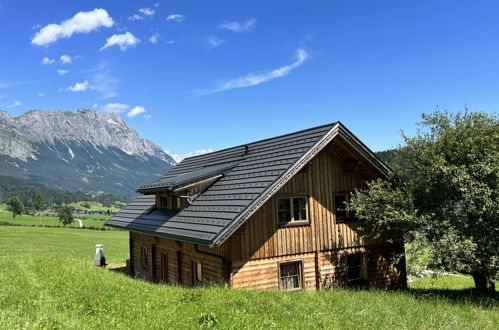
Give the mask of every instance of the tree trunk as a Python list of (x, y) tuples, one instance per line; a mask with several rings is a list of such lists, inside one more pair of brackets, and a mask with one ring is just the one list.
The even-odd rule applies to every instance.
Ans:
[(493, 279), (488, 277), (484, 272), (477, 271), (479, 272), (473, 272), (473, 277), (475, 284), (475, 288), (480, 292), (486, 295), (493, 297), (495, 296), (495, 283)]

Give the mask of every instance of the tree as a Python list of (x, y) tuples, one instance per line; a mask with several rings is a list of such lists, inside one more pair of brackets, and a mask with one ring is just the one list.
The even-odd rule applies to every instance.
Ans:
[(15, 220), (16, 215), (20, 215), (24, 213), (24, 205), (19, 197), (20, 196), (12, 196), (7, 200), (8, 210), (12, 212), (12, 215)]
[(390, 182), (379, 180), (368, 183), (368, 189), (355, 192), (348, 207), (355, 212), (359, 219), (365, 220), (361, 230), (363, 236), (381, 236), (385, 231), (397, 232), (413, 238), (416, 246), (427, 249), (431, 257), (431, 267), (473, 275), (476, 289), (486, 294), (495, 295), (495, 281), (499, 276), (499, 123), (498, 116), (477, 112), (467, 112), (454, 114), (438, 111), (430, 115), (424, 115), (415, 136), (411, 138), (404, 135), (405, 144), (397, 155), (403, 158), (399, 164), (403, 164), (394, 174)]
[(38, 192), (35, 194), (34, 201), (34, 205), (35, 209), (39, 211), (43, 209), (45, 199), (44, 196), (42, 192)]
[(60, 222), (65, 226), (72, 223), (74, 220), (73, 214), (72, 211), (72, 207), (69, 205), (65, 204), (61, 206), (58, 211), (57, 216)]

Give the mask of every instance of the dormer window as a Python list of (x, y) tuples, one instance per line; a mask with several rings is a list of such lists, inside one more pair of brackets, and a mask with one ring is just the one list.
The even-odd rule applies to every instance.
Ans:
[(156, 207), (157, 209), (168, 210), (180, 210), (186, 207), (187, 205), (186, 199), (184, 197), (167, 195), (163, 194), (160, 194), (156, 195)]
[(164, 209), (162, 210), (170, 209), (171, 207), (169, 204), (169, 200), (168, 196), (164, 195), (156, 195), (156, 207), (159, 209)]
[(172, 197), (173, 201), (173, 209), (174, 209), (178, 210), (183, 208), (182, 198), (177, 196), (173, 196), (175, 197)]

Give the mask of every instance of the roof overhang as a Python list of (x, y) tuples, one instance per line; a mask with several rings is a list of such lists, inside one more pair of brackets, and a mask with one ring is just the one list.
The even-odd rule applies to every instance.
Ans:
[(307, 164), (336, 137), (340, 136), (367, 159), (385, 178), (390, 177), (391, 169), (382, 161), (366, 146), (357, 138), (341, 123), (339, 121), (298, 160), (244, 210), (234, 219), (232, 223), (217, 235), (210, 246), (219, 246), (224, 242), (262, 206), (297, 173)]

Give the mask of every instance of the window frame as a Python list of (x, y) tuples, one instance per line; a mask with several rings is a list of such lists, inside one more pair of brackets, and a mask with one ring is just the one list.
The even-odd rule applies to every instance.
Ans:
[[(278, 262), (277, 268), (278, 272), (278, 284), (279, 290), (284, 291), (299, 291), (304, 290), (304, 283), (303, 268), (303, 264), (304, 264), (302, 259), (295, 259), (293, 260), (287, 260)], [(286, 289), (282, 287), (281, 282), (282, 277), (283, 277), (281, 273), (281, 267), (287, 264), (297, 264), (298, 266), (297, 274), (298, 278), (298, 285), (300, 285), (296, 288)]]
[[(310, 224), (309, 207), (309, 197), (305, 195), (283, 195), (281, 196), (277, 196), (275, 201), (276, 217), (278, 227), (288, 227), (308, 225)], [(294, 214), (293, 199), (305, 199), (305, 210), (306, 220), (294, 220)], [(291, 219), (286, 222), (279, 222), (279, 200), (289, 200), (290, 206), (290, 211)]]
[(202, 261), (198, 260), (192, 260), (191, 264), (192, 280), (193, 286), (197, 286), (202, 284), (203, 282), (203, 266)]
[(349, 192), (336, 192), (334, 193), (333, 194), (333, 209), (336, 223), (344, 223), (358, 221), (358, 220), (355, 216), (352, 211), (345, 210), (347, 216), (343, 217), (338, 217), (337, 211), (336, 198), (338, 196), (345, 196), (345, 202), (349, 202), (351, 197), (351, 193)]
[(168, 283), (169, 281), (169, 257), (167, 252), (161, 252), (160, 255), (161, 275), (161, 279), (164, 283)]
[(149, 254), (148, 247), (142, 246), (141, 247), (141, 265), (143, 269), (148, 269), (149, 262), (148, 258)]
[[(348, 283), (354, 283), (366, 280), (367, 279), (366, 268), (366, 254), (362, 252), (352, 252), (354, 253), (350, 253), (346, 254), (345, 260), (345, 264), (347, 280)], [(348, 264), (348, 260), (349, 256), (356, 256), (358, 255), (360, 259), (360, 263), (359, 266), (354, 266), (350, 267)], [(355, 268), (359, 267), (360, 269), (358, 278), (349, 278), (349, 269), (355, 267)]]
[(156, 194), (156, 208), (158, 209), (167, 210), (169, 207), (169, 200), (168, 195), (160, 194)]
[[(184, 199), (179, 196), (172, 196), (172, 210), (181, 210), (185, 207), (182, 200)], [(178, 204), (177, 206), (177, 202), (178, 200)]]

